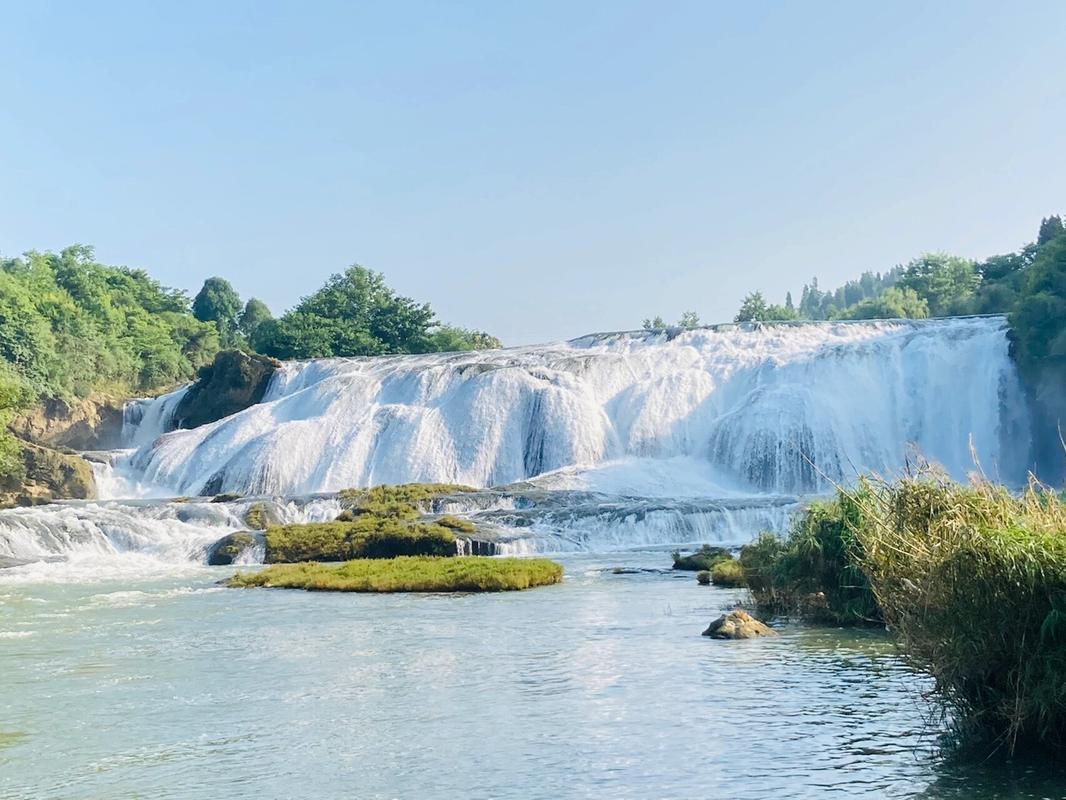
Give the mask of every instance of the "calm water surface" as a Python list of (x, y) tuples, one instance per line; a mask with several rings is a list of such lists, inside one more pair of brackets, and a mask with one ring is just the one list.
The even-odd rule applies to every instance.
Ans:
[(1065, 797), (1066, 776), (1051, 766), (1011, 768), (955, 764), (937, 754), (937, 733), (920, 693), (929, 686), (906, 670), (881, 634), (784, 626), (778, 639), (720, 643), (699, 636), (708, 621), (739, 598), (738, 592), (697, 586), (691, 574), (611, 574), (610, 566), (659, 567), (670, 560), (662, 553), (567, 557), (564, 585), (505, 595), (353, 595), (217, 588), (213, 581), (230, 573), (203, 568), (161, 579), (61, 583), (0, 578), (0, 792), (3, 798), (677, 798), (882, 797), (973, 798)]

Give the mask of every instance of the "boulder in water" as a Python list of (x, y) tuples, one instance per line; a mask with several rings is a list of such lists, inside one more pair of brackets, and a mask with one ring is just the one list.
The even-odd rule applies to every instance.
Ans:
[(256, 502), (245, 512), (244, 519), (249, 528), (256, 530), (265, 530), (270, 527), (280, 525), (284, 522), (275, 505), (265, 502)]
[(741, 610), (734, 610), (710, 623), (702, 635), (717, 639), (747, 639), (765, 636), (777, 636), (775, 631), (746, 612)]
[(281, 364), (276, 359), (257, 354), (251, 354), (236, 350), (218, 352), (213, 363), (200, 369), (197, 381), (190, 387), (180, 401), (175, 412), (178, 428), (192, 428), (218, 420), (236, 413), (260, 402), (274, 373)]
[(252, 549), (263, 544), (263, 537), (261, 533), (241, 531), (226, 535), (210, 546), (207, 551), (207, 564), (213, 566), (224, 566), (231, 565), (237, 562)]

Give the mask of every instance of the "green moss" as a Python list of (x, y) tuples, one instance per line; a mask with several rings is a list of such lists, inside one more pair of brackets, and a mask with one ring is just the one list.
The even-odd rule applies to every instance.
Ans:
[(488, 592), (526, 589), (560, 582), (563, 574), (562, 566), (544, 559), (491, 559), (476, 557), (439, 558), (425, 557), (400, 557), (386, 560), (356, 560), (337, 565), (328, 565), (307, 563), (271, 566), (254, 573), (238, 573), (226, 584), (233, 587), (291, 588), (326, 591), (378, 592)]
[(702, 570), (697, 573), (696, 577), (698, 585), (710, 585), (711, 581), (711, 572), (706, 570)]
[(701, 548), (692, 554), (682, 555), (680, 551), (675, 551), (672, 555), (674, 569), (694, 571), (703, 571), (710, 570), (717, 561), (731, 558), (729, 550), (704, 544)]
[(717, 586), (728, 587), (741, 587), (745, 586), (745, 580), (744, 571), (739, 562), (733, 559), (718, 561), (712, 568), (709, 576), (712, 583)]
[(240, 494), (232, 493), (223, 493), (214, 496), (210, 502), (215, 503), (225, 503), (240, 500), (242, 496)]
[(259, 502), (252, 505), (246, 512), (244, 518), (246, 523), (250, 529), (257, 530), (266, 530), (270, 525), (280, 521), (274, 510), (269, 504), (263, 502)]
[(381, 485), (365, 489), (351, 489), (343, 490), (337, 494), (342, 502), (353, 508), (369, 510), (377, 513), (382, 509), (396, 508), (400, 505), (419, 506), (438, 497), (449, 494), (475, 492), (476, 488), (458, 484), (420, 483), (410, 483), (393, 485)]
[(456, 531), (466, 533), (472, 533), (476, 532), (476, 525), (472, 522), (468, 520), (462, 519), (449, 515), (444, 515), (434, 520), (434, 524)]

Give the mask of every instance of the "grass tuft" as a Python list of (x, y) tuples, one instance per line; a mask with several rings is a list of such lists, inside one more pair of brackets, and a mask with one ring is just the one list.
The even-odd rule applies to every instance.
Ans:
[(1021, 495), (982, 481), (966, 487), (927, 467), (896, 483), (866, 480), (851, 499), (861, 505), (863, 524), (856, 529), (858, 563), (866, 573), (889, 626), (898, 635), (907, 658), (935, 679), (935, 693), (951, 708), (963, 739), (1013, 751), (1019, 743), (1066, 748), (1066, 502), (1061, 495), (1033, 482)]

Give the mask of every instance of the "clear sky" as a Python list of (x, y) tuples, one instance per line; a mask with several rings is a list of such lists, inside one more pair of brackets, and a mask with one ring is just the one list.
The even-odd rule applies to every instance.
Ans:
[(706, 322), (730, 319), (745, 292), (758, 288), (775, 302), (815, 274), (826, 289), (867, 269), (886, 269), (929, 249), (977, 257), (1009, 251), (1034, 238), (1041, 216), (1066, 210), (1066, 2), (527, 2), (58, 3), (5, 1), (0, 4), (0, 254), (91, 243), (103, 262), (144, 267), (166, 284), (193, 290), (216, 273), (279, 313), (353, 261), (383, 271), (398, 291), (431, 303), (445, 321), (491, 331), (511, 345), (635, 327), (647, 316), (696, 310)]

